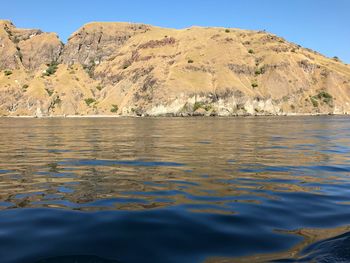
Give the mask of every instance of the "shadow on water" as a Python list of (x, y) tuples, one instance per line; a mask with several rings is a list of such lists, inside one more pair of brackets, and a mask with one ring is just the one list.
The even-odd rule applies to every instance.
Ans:
[(332, 238), (322, 241), (316, 243), (305, 249), (301, 254), (307, 255), (302, 258), (301, 262), (350, 262), (350, 232), (345, 233), (345, 234)]
[(110, 260), (101, 258), (96, 256), (78, 255), (74, 255), (70, 256), (64, 256), (49, 258), (40, 260), (34, 263), (121, 263), (121, 262), (114, 260)]
[(295, 259), (283, 259), (272, 261), (273, 262), (318, 262), (322, 263), (335, 262), (350, 262), (350, 231), (341, 235), (320, 241), (310, 245), (303, 250), (300, 254), (299, 258)]
[[(269, 260), (267, 255), (265, 258), (260, 257), (256, 258), (260, 262), (264, 261), (275, 262), (318, 262), (322, 263), (335, 262), (350, 262), (350, 231), (341, 235), (324, 240), (320, 241), (310, 245), (302, 250), (299, 254), (298, 258), (287, 258), (275, 260)], [(72, 255), (70, 256), (62, 256), (49, 258), (40, 260), (34, 263), (122, 263), (121, 261), (111, 260), (95, 256), (81, 255)], [(233, 262), (230, 259), (224, 260), (215, 259), (216, 262)], [(238, 261), (241, 262), (249, 262), (246, 260)], [(255, 262), (252, 258), (250, 262)], [(236, 259), (235, 262), (238, 262)]]
[(302, 261), (350, 260), (348, 255), (350, 216), (350, 123), (347, 117), (315, 117), (265, 118), (132, 119), (0, 119), (0, 258), (2, 263), (39, 262), (222, 262)]

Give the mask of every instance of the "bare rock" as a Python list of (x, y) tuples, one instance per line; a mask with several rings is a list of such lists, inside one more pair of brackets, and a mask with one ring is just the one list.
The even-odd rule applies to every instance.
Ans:
[(68, 64), (80, 63), (81, 64), (87, 66), (98, 64), (107, 59), (113, 54), (115, 54), (119, 49), (124, 44), (134, 35), (143, 33), (149, 30), (149, 26), (140, 24), (120, 23), (88, 23), (72, 35), (64, 49), (62, 56), (62, 62)]

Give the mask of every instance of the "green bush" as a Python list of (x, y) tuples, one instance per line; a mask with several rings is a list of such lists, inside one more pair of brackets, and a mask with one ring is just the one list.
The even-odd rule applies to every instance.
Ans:
[(314, 97), (310, 97), (311, 102), (313, 105), (313, 107), (318, 107), (319, 105), (319, 104), (316, 98)]
[(51, 62), (51, 63), (47, 65), (48, 67), (43, 74), (45, 76), (50, 76), (56, 73), (56, 72), (58, 68), (58, 62), (54, 61)]
[(86, 101), (85, 102), (87, 106), (89, 106), (94, 103), (96, 102), (96, 100), (92, 98), (88, 98), (84, 100)]
[(191, 59), (189, 59), (188, 62), (190, 64), (194, 63), (195, 62)]
[(321, 91), (317, 96), (317, 98), (323, 100), (324, 103), (329, 104), (333, 101), (333, 99), (332, 95), (324, 91)]
[(119, 108), (118, 105), (114, 105), (113, 103), (111, 110), (110, 110), (112, 113), (116, 113), (117, 112)]
[(7, 76), (12, 75), (12, 71), (8, 70), (5, 70), (4, 72), (5, 76)]
[(195, 102), (194, 106), (193, 107), (193, 111), (195, 111), (199, 109), (200, 107), (201, 109), (204, 104), (203, 102)]
[(95, 88), (100, 91), (104, 88), (104, 87), (100, 85), (99, 85)]
[(228, 29), (225, 30), (226, 33), (230, 33), (230, 30)]
[(29, 85), (27, 84), (25, 84), (22, 86), (22, 90), (25, 91), (28, 89)]
[(250, 54), (254, 54), (255, 53), (253, 49), (249, 49), (248, 52)]
[(318, 107), (319, 105), (319, 101), (320, 101), (327, 104), (332, 107), (333, 107), (333, 96), (325, 91), (321, 91), (321, 92), (314, 96), (310, 96), (311, 103), (312, 103), (314, 107)]
[(259, 85), (255, 82), (254, 82), (251, 84), (252, 88), (257, 88), (258, 86)]
[(212, 109), (212, 105), (208, 104), (206, 104), (203, 102), (195, 102), (195, 104), (193, 106), (193, 112), (194, 112), (199, 109), (201, 108), (205, 110), (206, 111), (210, 111)]
[(266, 73), (265, 72), (265, 67), (264, 66), (259, 68), (255, 71), (255, 75), (258, 75)]
[(322, 91), (316, 96), (320, 99), (324, 98), (328, 99), (332, 99), (333, 98), (332, 95), (331, 95), (328, 93), (324, 91)]

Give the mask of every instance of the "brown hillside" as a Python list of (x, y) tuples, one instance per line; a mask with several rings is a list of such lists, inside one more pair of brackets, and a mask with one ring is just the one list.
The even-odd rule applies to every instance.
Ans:
[(175, 115), (179, 116), (198, 115), (237, 115), (254, 114), (261, 115), (350, 113), (350, 67), (337, 59), (331, 59), (311, 50), (303, 48), (269, 33), (235, 29), (194, 27), (182, 30), (168, 29), (139, 24), (121, 23), (91, 23), (84, 26), (72, 35), (67, 44), (63, 45), (55, 33), (44, 33), (39, 30), (16, 29), (10, 21), (0, 21), (0, 114), (12, 116), (20, 115), (37, 116), (82, 115), (137, 115), (142, 116)]

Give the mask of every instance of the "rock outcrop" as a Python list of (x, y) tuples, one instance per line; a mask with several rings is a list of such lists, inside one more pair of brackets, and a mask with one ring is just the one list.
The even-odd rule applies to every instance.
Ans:
[(10, 21), (0, 21), (0, 50), (1, 54), (0, 61), (0, 69), (17, 69), (23, 67), (26, 69), (31, 70), (38, 69), (43, 64), (47, 64), (58, 60), (63, 49), (63, 44), (55, 33), (44, 33), (40, 30), (17, 29)]
[(55, 33), (45, 33), (39, 30), (18, 29), (9, 21), (0, 21), (0, 114), (10, 116), (24, 115), (33, 116), (89, 115), (174, 116), (212, 116), (309, 114), (350, 114), (350, 67), (335, 58), (328, 58), (314, 51), (299, 46), (267, 32), (234, 29), (193, 27), (181, 30), (159, 28), (141, 24), (119, 23), (92, 23), (85, 25), (69, 38), (68, 43), (64, 45)]
[(78, 63), (88, 67), (93, 67), (110, 58), (114, 54), (134, 35), (147, 32), (150, 28), (148, 26), (140, 24), (120, 23), (91, 23), (85, 25), (70, 37), (62, 55), (62, 62), (68, 64)]

